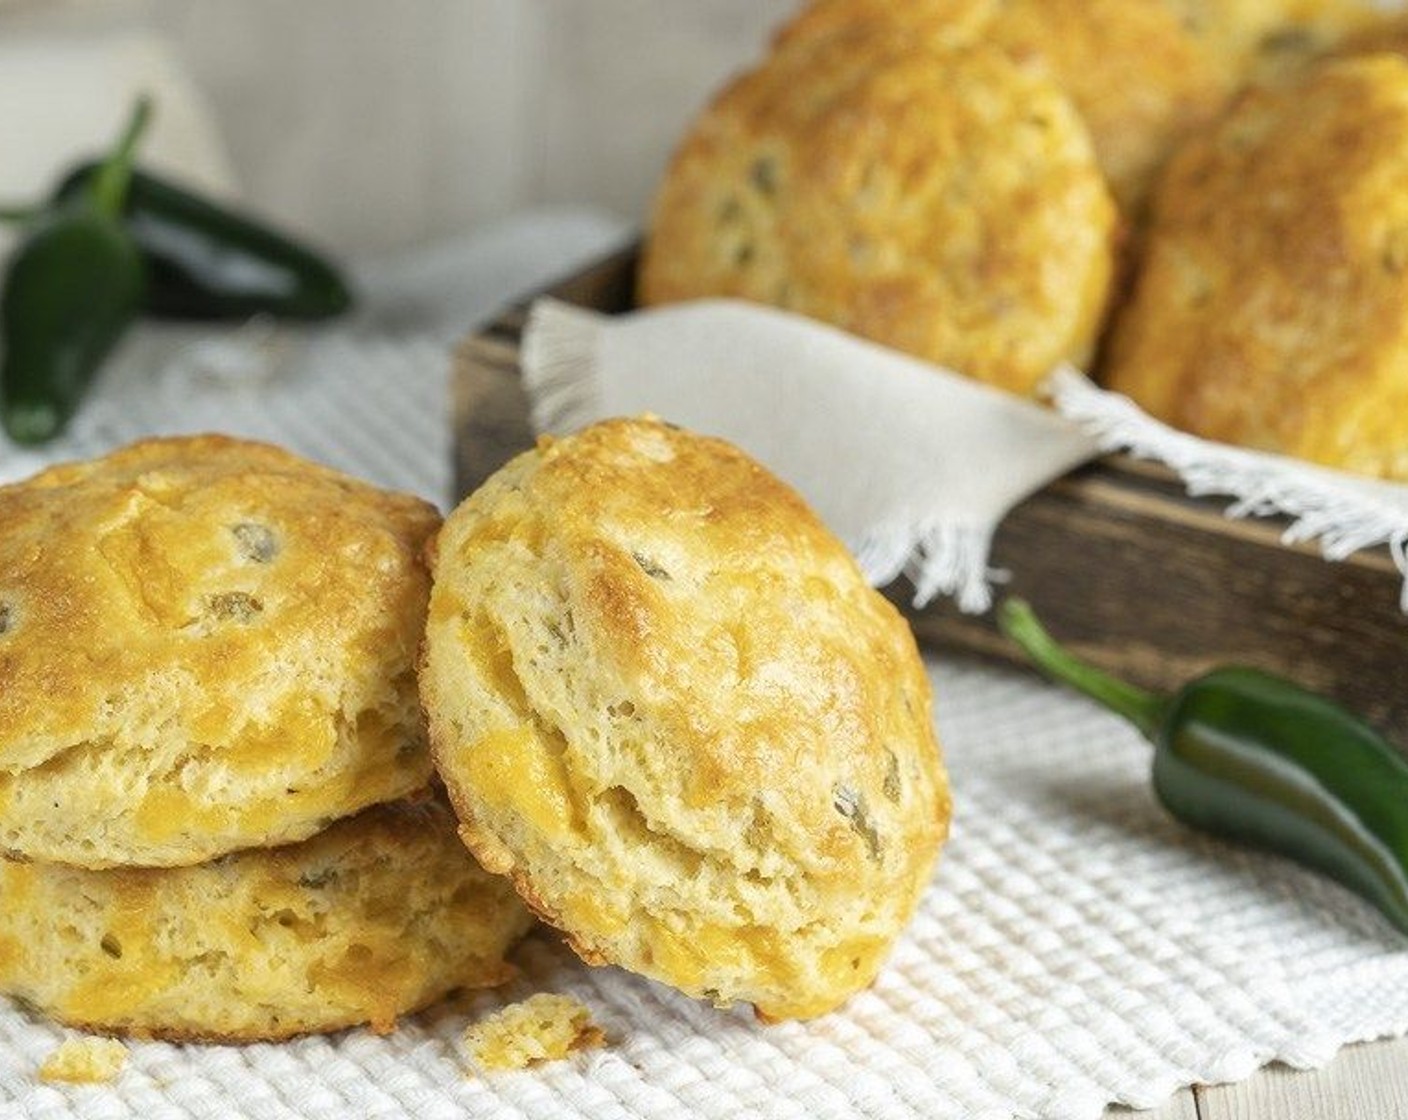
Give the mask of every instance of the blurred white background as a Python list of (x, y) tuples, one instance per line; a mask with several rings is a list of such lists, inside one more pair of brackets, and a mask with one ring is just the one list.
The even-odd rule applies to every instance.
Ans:
[[(109, 137), (128, 108), (123, 98), (66, 98), (76, 82), (58, 64), (15, 65), (46, 47), (157, 36), (203, 97), (192, 99), (196, 117), (209, 121), (227, 158), (204, 148), (195, 158), (196, 174), (226, 182), (256, 208), (341, 253), (363, 255), (435, 243), (529, 208), (563, 204), (596, 206), (635, 223), (642, 219), (661, 166), (692, 113), (727, 75), (751, 62), (763, 48), (768, 30), (796, 6), (797, 0), (0, 0), (0, 111), (0, 172), (0, 188), (8, 196), (42, 173), (18, 154), (26, 144), (74, 131)], [(181, 163), (192, 137), (170, 134), (205, 130), (183, 105), (163, 108), (166, 135), (154, 134), (157, 150)], [(82, 62), (80, 84), (98, 84), (93, 66)]]

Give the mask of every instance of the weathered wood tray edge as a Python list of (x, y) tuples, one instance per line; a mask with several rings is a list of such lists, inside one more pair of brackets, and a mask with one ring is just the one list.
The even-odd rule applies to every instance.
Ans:
[[(1274, 519), (1230, 520), (1215, 501), (1190, 498), (1169, 471), (1117, 455), (1074, 472), (1033, 496), (1008, 515), (994, 540), (993, 565), (1007, 574), (1005, 588), (1032, 601), (1053, 631), (1094, 662), (1149, 687), (1171, 687), (1213, 664), (1233, 662), (1260, 666), (1336, 696), (1401, 741), (1408, 740), (1408, 690), (1399, 681), (1408, 663), (1408, 620), (1398, 610), (1399, 576), (1386, 548), (1364, 552), (1340, 563), (1327, 563), (1310, 547), (1287, 548), (1279, 541), (1285, 523)], [(526, 305), (511, 308), (464, 342), (458, 353), (454, 380), (457, 491), (466, 494), (506, 460), (532, 443), (532, 435), (518, 368), (518, 347)], [(963, 616), (947, 601), (914, 610), (902, 582), (886, 590), (909, 618), (920, 642), (1017, 663), (1017, 651), (997, 633), (990, 617)], [(546, 295), (614, 314), (632, 306), (635, 248), (624, 249), (549, 288)]]

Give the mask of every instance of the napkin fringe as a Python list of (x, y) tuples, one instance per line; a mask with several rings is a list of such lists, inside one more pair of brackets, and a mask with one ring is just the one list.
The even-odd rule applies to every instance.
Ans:
[(1126, 397), (1099, 389), (1075, 371), (1064, 369), (1053, 374), (1046, 386), (1059, 413), (1080, 425), (1105, 452), (1122, 451), (1138, 458), (1161, 462), (1176, 472), (1194, 496), (1218, 496), (1232, 499), (1225, 513), (1232, 518), (1283, 516), (1292, 519), (1281, 537), (1285, 544), (1316, 543), (1326, 560), (1339, 561), (1362, 549), (1386, 545), (1404, 581), (1400, 595), (1400, 609), (1408, 614), (1408, 489), (1401, 503), (1378, 497), (1371, 490), (1384, 484), (1372, 480), (1336, 479), (1324, 470), (1276, 457), (1217, 444), (1176, 431), (1148, 416)]
[[(848, 541), (867, 580), (878, 587), (886, 585), (904, 575), (913, 583), (915, 607), (922, 607), (941, 595), (953, 597), (963, 613), (986, 613), (993, 603), (988, 558), (994, 526), (929, 519), (915, 523), (894, 523), (869, 528), (859, 541)], [(599, 361), (605, 320), (598, 314), (557, 301), (542, 299), (533, 304), (524, 333), (523, 378), (532, 406), (532, 418), (536, 431), (561, 434), (579, 429), (602, 415)]]
[(886, 586), (904, 574), (914, 586), (913, 606), (920, 609), (941, 595), (954, 598), (961, 612), (980, 615), (991, 609), (993, 598), (991, 581), (1002, 574), (991, 571), (988, 561), (994, 527), (961, 523), (928, 521), (916, 526), (904, 524), (881, 526), (870, 531), (854, 546), (855, 557), (867, 580), (875, 586)]
[(582, 310), (557, 300), (541, 299), (533, 304), (523, 335), (522, 374), (531, 405), (531, 416), (535, 432), (565, 434), (585, 426), (600, 415), (601, 405), (597, 367), (602, 327), (600, 314)]

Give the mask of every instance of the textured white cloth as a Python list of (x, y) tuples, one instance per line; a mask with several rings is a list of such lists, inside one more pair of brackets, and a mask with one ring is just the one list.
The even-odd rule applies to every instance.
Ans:
[[(65, 1032), (24, 1009), (0, 1001), (0, 1118), (195, 1120), (243, 1116), (269, 1120), (525, 1118), (870, 1118), (1094, 1120), (1109, 1101), (1151, 1106), (1189, 1082), (1238, 1079), (1272, 1059), (1318, 1066), (1346, 1042), (1408, 1031), (1408, 956), (1404, 940), (1354, 895), (1285, 863), (1195, 837), (1165, 817), (1148, 791), (1149, 749), (1120, 721), (1030, 678), (951, 658), (930, 662), (958, 810), (951, 842), (918, 914), (874, 988), (818, 1022), (761, 1027), (745, 1011), (721, 1012), (614, 969), (588, 969), (548, 933), (533, 937), (515, 956), (524, 973), (511, 987), (410, 1018), (388, 1039), (357, 1031), (277, 1045), (226, 1047), (133, 1043), (127, 1070), (110, 1086), (41, 1085), (35, 1070)], [(142, 336), (154, 360), (122, 362), (59, 455), (88, 454), (141, 432), (216, 426), (271, 438), (367, 477), (444, 499), (450, 474), (445, 394), (447, 351), (434, 293), (456, 284), (466, 322), (496, 305), (510, 283), (527, 284), (600, 247), (610, 225), (564, 215), (523, 224), (517, 249), (506, 232), (473, 242), (457, 268), (437, 259), (428, 289), (413, 266), (386, 266), (366, 279), (372, 305), (358, 326), (307, 335), (250, 328), (230, 338)], [(469, 1019), (540, 989), (581, 997), (608, 1033), (609, 1046), (532, 1072), (471, 1076), (457, 1042)], [(5, 452), (0, 470), (12, 476), (37, 464)]]
[[(361, 1031), (276, 1045), (239, 1048), (133, 1044), (127, 1072), (111, 1087), (62, 1087), (37, 1084), (34, 1069), (64, 1033), (13, 1006), (0, 1008), (0, 1115), (47, 1120), (73, 1116), (123, 1120), (188, 1120), (245, 1116), (268, 1120), (521, 1118), (834, 1120), (868, 1118), (1095, 1120), (1109, 1100), (1152, 1106), (1188, 1082), (1240, 1079), (1271, 1059), (1319, 1066), (1344, 1042), (1408, 1030), (1408, 955), (1403, 940), (1357, 897), (1277, 859), (1236, 851), (1192, 835), (1163, 815), (1148, 790), (1148, 750), (1132, 731), (1082, 700), (1018, 675), (951, 660), (933, 663), (939, 718), (959, 806), (953, 836), (917, 918), (873, 989), (814, 1023), (762, 1027), (743, 1011), (723, 1013), (615, 969), (588, 969), (550, 936), (534, 937), (515, 955), (524, 975), (506, 990), (411, 1018), (385, 1040)], [(469, 1075), (457, 1038), (470, 1018), (544, 988), (579, 996), (608, 1033), (608, 1047), (529, 1072)]]

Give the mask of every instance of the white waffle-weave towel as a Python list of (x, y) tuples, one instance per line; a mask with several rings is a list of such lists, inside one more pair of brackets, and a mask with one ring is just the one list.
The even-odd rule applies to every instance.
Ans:
[[(765, 1118), (769, 1120), (1097, 1120), (1108, 1101), (1152, 1107), (1184, 1084), (1241, 1079), (1272, 1059), (1318, 1067), (1346, 1042), (1408, 1031), (1408, 955), (1402, 938), (1355, 896), (1278, 860), (1234, 850), (1192, 836), (1161, 813), (1148, 788), (1148, 750), (1131, 730), (1086, 702), (1024, 677), (958, 660), (932, 662), (940, 726), (957, 795), (958, 816), (934, 883), (876, 986), (833, 1014), (809, 1023), (761, 1027), (745, 1012), (722, 1013), (617, 970), (587, 968), (551, 936), (534, 937), (515, 955), (523, 975), (507, 989), (411, 1018), (386, 1039), (363, 1032), (240, 1048), (134, 1043), (126, 1071), (109, 1087), (40, 1085), (34, 1070), (65, 1032), (14, 1006), (0, 1006), (0, 1116), (33, 1119), (208, 1120), (240, 1116), (269, 1120), (462, 1120), (465, 1116), (526, 1120), (651, 1120)], [(472, 1018), (537, 990), (571, 993), (585, 1002), (609, 1037), (607, 1047), (529, 1072), (470, 1075), (457, 1039)]]

